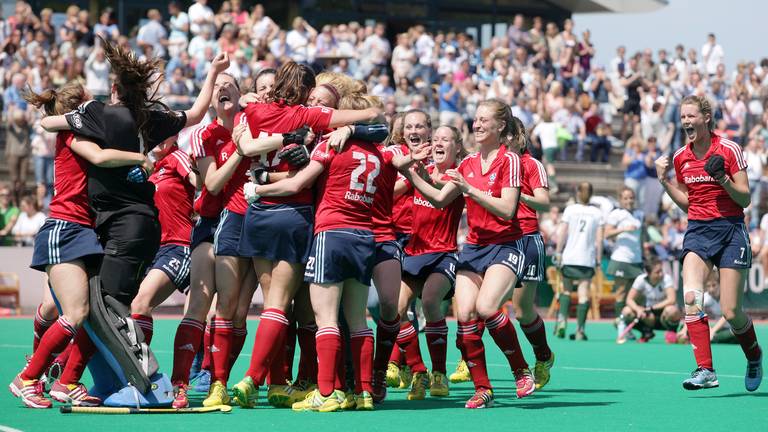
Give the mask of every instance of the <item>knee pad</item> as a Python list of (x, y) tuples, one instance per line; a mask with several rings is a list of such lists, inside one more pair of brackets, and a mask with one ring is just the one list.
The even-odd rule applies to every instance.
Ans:
[[(688, 287), (684, 286), (683, 290), (684, 294), (683, 296), (684, 298), (685, 312), (687, 315), (698, 314), (702, 314), (704, 310), (703, 304), (704, 302), (704, 295), (703, 290), (692, 289)], [(693, 313), (690, 312), (693, 308)]]
[(154, 355), (144, 341), (143, 333), (136, 323), (131, 319), (129, 307), (102, 292), (100, 277), (94, 275), (89, 284), (89, 291), (90, 311), (86, 328), (94, 343), (119, 382), (118, 387), (123, 387), (129, 384), (136, 388), (142, 394), (150, 392), (152, 383), (150, 377), (158, 371), (159, 365)]

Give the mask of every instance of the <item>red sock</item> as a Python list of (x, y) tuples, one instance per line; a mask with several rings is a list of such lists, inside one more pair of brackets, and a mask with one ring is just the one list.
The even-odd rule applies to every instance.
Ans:
[(373, 332), (369, 327), (365, 329), (351, 334), (350, 340), (352, 360), (354, 365), (355, 383), (355, 393), (359, 394), (363, 391), (372, 392), (374, 339)]
[(320, 393), (324, 396), (330, 395), (335, 389), (336, 374), (338, 363), (342, 353), (341, 336), (338, 327), (325, 327), (317, 329), (316, 338), (316, 344), (318, 356), (318, 386)]
[(34, 320), (33, 355), (35, 351), (36, 351), (41, 339), (47, 330), (54, 324), (56, 320), (47, 320), (42, 317), (40, 313), (41, 305), (39, 305), (36, 311)]
[(138, 325), (141, 328), (144, 335), (144, 339), (146, 344), (150, 346), (153, 334), (153, 317), (139, 314), (132, 314), (131, 317)]
[(477, 327), (477, 320), (470, 320), (472, 321), (458, 323), (457, 338), (457, 345), (461, 351), (462, 357), (466, 362), (473, 380), (474, 385), (476, 390), (487, 389), (492, 389), (488, 376), (486, 364), (484, 346), (482, 340), (482, 336)]
[(233, 337), (232, 348), (230, 352), (229, 363), (229, 368), (230, 372), (237, 360), (241, 352), (247, 337), (247, 327), (240, 328), (233, 328)]
[(251, 377), (255, 385), (259, 385), (263, 384), (272, 362), (284, 349), (284, 343), (277, 343), (283, 341), (286, 333), (289, 322), (284, 312), (273, 308), (264, 311), (261, 316), (260, 322), (257, 328), (250, 364), (247, 374)]
[(738, 330), (732, 328), (732, 332), (738, 341), (748, 361), (756, 361), (760, 359), (761, 355), (761, 349), (758, 343), (753, 324), (750, 318), (747, 323), (743, 328)]
[(546, 331), (544, 323), (540, 316), (537, 314), (534, 321), (526, 325), (520, 323), (522, 331), (534, 350), (535, 356), (538, 361), (546, 361), (550, 359), (552, 353), (547, 342)]
[(690, 341), (694, 351), (694, 354), (698, 367), (704, 368), (713, 369), (713, 365), (710, 338), (710, 332), (707, 315), (686, 315), (685, 320), (688, 331)]
[(297, 333), (296, 323), (295, 321), (291, 321), (287, 329), (285, 343), (286, 353), (283, 365), (284, 368), (283, 375), (287, 380), (292, 380), (292, 373), (295, 354)]
[(287, 376), (285, 376), (287, 355), (283, 352), (286, 348), (286, 344), (287, 328), (286, 331), (282, 332), (279, 337), (281, 339), (272, 341), (272, 344), (280, 346), (282, 350), (275, 353), (269, 365), (269, 369), (267, 379), (267, 384), (281, 385), (285, 385), (287, 381)]
[(96, 348), (85, 329), (81, 328), (75, 337), (71, 350), (70, 356), (60, 378), (61, 384), (77, 384), (81, 379), (86, 367), (96, 350)]
[(399, 366), (405, 364), (405, 355), (404, 351), (396, 341), (389, 359), (389, 363), (394, 363)]
[(421, 356), (417, 332), (411, 323), (407, 322), (402, 324), (397, 339), (397, 344), (405, 351), (406, 363), (410, 368), (413, 373), (423, 372), (427, 371)]
[(390, 321), (379, 320), (377, 324), (375, 348), (374, 367), (374, 371), (381, 371), (386, 370), (388, 362), (394, 348), (400, 329), (400, 316), (398, 315), (394, 320)]
[(173, 372), (171, 380), (174, 385), (189, 383), (189, 372), (204, 333), (205, 324), (201, 322), (188, 318), (184, 318), (180, 323), (177, 329), (174, 342)]
[(210, 348), (212, 343), (213, 326), (216, 318), (215, 319), (215, 315), (208, 323), (205, 327), (203, 338), (203, 343), (202, 347), (203, 351), (203, 360), (201, 364), (201, 370), (206, 370), (211, 371), (212, 360)]
[(211, 355), (212, 368), (211, 371), (211, 382), (219, 381), (226, 385), (228, 378), (230, 360), (229, 360), (233, 339), (233, 325), (231, 320), (227, 320), (216, 318), (212, 334)]
[(499, 311), (498, 313), (484, 322), (486, 326), (497, 345), (502, 351), (507, 358), (511, 368), (514, 371), (527, 368), (529, 367), (525, 360), (522, 351), (514, 326), (505, 313)]
[(42, 374), (46, 371), (52, 362), (54, 353), (59, 353), (65, 350), (71, 339), (73, 338), (77, 331), (65, 318), (60, 316), (54, 324), (49, 329), (41, 339), (38, 348), (24, 370), (21, 374), (22, 379), (27, 380), (39, 379)]
[(305, 380), (313, 383), (317, 381), (317, 355), (315, 335), (317, 331), (317, 326), (313, 323), (307, 325), (298, 327), (297, 332), (297, 338), (300, 349), (300, 357), (297, 375), (297, 381)]
[(65, 366), (71, 353), (74, 340), (67, 345), (67, 346), (64, 350), (64, 351), (57, 355), (54, 361), (59, 363)]
[(434, 322), (427, 322), (425, 328), (425, 334), (432, 365), (432, 371), (437, 372), (446, 373), (447, 342), (448, 328), (445, 319)]

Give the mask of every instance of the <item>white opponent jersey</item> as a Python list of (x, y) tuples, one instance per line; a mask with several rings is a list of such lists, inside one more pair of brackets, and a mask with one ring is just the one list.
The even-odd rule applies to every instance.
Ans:
[(650, 307), (663, 301), (666, 297), (666, 290), (673, 287), (673, 283), (672, 279), (669, 275), (664, 274), (662, 279), (658, 283), (654, 285), (650, 283), (647, 278), (649, 276), (645, 273), (638, 276), (633, 283), (632, 288), (645, 298), (645, 307)]
[(562, 218), (562, 222), (568, 224), (567, 238), (562, 257), (562, 265), (568, 265), (590, 267), (596, 267), (596, 242), (598, 230), (601, 229), (604, 223), (601, 211), (596, 207), (589, 205), (577, 204), (573, 204), (565, 208)]
[(611, 255), (611, 259), (618, 262), (636, 264), (642, 262), (642, 247), (641, 243), (642, 221), (642, 215), (640, 211), (630, 212), (628, 209), (618, 208), (610, 212), (606, 221), (606, 225), (611, 225), (621, 229), (629, 227), (636, 227), (636, 229), (627, 232), (623, 232), (615, 237), (614, 251)]

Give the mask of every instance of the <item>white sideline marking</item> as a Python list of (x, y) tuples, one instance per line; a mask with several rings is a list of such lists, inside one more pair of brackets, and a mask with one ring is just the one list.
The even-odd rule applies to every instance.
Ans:
[(0, 432), (22, 432), (22, 431), (8, 426), (2, 425), (0, 425)]

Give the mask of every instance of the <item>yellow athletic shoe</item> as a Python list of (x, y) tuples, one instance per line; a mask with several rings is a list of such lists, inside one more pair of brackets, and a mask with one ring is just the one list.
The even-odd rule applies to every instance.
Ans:
[(400, 368), (399, 374), (400, 378), (400, 382), (398, 388), (401, 389), (408, 389), (412, 382), (413, 376), (410, 367), (406, 366)]
[(407, 400), (424, 400), (426, 396), (426, 391), (430, 384), (430, 378), (428, 372), (417, 372), (414, 376), (413, 374), (411, 390), (407, 393)]
[(438, 372), (432, 372), (432, 381), (430, 387), (430, 396), (435, 397), (445, 397), (449, 396), (449, 389), (448, 380), (444, 373)]
[(552, 353), (549, 359), (545, 361), (536, 361), (534, 371), (534, 376), (536, 389), (538, 390), (542, 388), (549, 382), (550, 378), (550, 371), (553, 366), (555, 357), (554, 353)]
[(211, 384), (207, 398), (203, 402), (203, 407), (209, 407), (223, 405), (228, 405), (230, 402), (230, 397), (227, 391), (226, 387), (222, 382), (218, 380)]
[(258, 387), (255, 386), (250, 376), (247, 376), (234, 386), (233, 389), (234, 402), (243, 408), (255, 408), (258, 398)]
[(341, 409), (344, 410), (352, 410), (356, 408), (356, 400), (355, 396), (353, 392), (347, 392), (344, 399), (341, 403)]
[(389, 362), (387, 367), (386, 378), (386, 383), (388, 387), (399, 388), (401, 380), (400, 379), (400, 369), (397, 364), (393, 362)]
[(336, 389), (330, 396), (322, 396), (318, 390), (314, 390), (308, 394), (304, 400), (293, 404), (292, 409), (298, 412), (305, 411), (334, 412), (341, 409), (341, 404), (345, 398), (345, 393)]
[(468, 382), (472, 380), (471, 375), (468, 367), (467, 366), (465, 361), (462, 358), (457, 365), (455, 372), (450, 375), (449, 379), (451, 383), (457, 383)]
[(368, 391), (362, 391), (361, 393), (355, 396), (356, 404), (356, 410), (361, 411), (370, 411), (374, 410), (374, 404), (372, 396)]
[(268, 388), (267, 399), (270, 404), (271, 405), (278, 408), (288, 408), (292, 407), (293, 403), (303, 400), (308, 392), (304, 391), (295, 390), (293, 386), (285, 385), (270, 385)]
[(294, 402), (300, 401), (304, 399), (308, 393), (317, 388), (317, 384), (311, 382), (307, 380), (303, 380), (295, 382), (291, 385), (293, 393), (295, 399)]

